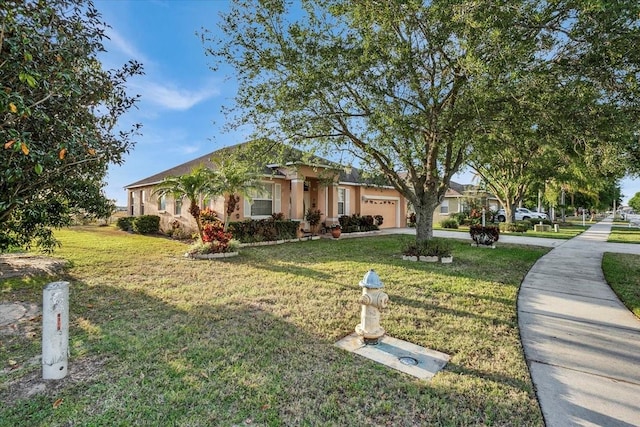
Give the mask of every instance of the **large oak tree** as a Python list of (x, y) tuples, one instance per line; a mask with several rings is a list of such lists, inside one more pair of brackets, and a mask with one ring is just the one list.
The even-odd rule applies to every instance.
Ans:
[(510, 220), (514, 209), (530, 188), (577, 190), (596, 198), (615, 181), (624, 175), (638, 170), (638, 165), (632, 160), (637, 152), (637, 140), (639, 100), (638, 83), (640, 64), (635, 47), (640, 41), (640, 8), (636, 2), (622, 0), (611, 2), (539, 2), (540, 20), (544, 23), (539, 52), (526, 74), (521, 73), (488, 89), (494, 96), (495, 117), (491, 122), (479, 123), (477, 139), (471, 158), (471, 164), (506, 208)]
[(283, 1), (236, 1), (223, 22), (221, 39), (213, 33), (203, 34), (209, 53), (219, 61), (234, 66), (239, 85), (236, 104), (239, 119), (233, 124), (254, 126), (258, 137), (267, 137), (309, 149), (314, 147), (325, 153), (335, 150), (356, 157), (360, 165), (379, 172), (410, 201), (416, 211), (418, 240), (431, 238), (433, 212), (444, 196), (452, 177), (466, 160), (473, 126), (487, 109), (484, 104), (490, 99), (479, 89), (498, 72), (530, 60), (538, 30), (524, 24), (528, 5), (499, 5), (494, 2), (466, 2), (444, 1), (425, 3), (421, 1), (303, 1), (301, 10), (290, 11)]
[(123, 131), (116, 128), (118, 118), (134, 104), (136, 99), (126, 93), (125, 82), (130, 76), (141, 73), (141, 65), (131, 62), (116, 70), (104, 70), (98, 58), (107, 27), (90, 1), (76, 0), (4, 0), (0, 6), (0, 157), (2, 166), (0, 174), (0, 251), (12, 245), (29, 246), (33, 241), (47, 251), (56, 246), (50, 228), (68, 224), (74, 211), (100, 215), (109, 204), (102, 191), (107, 167), (110, 163), (122, 163), (124, 154), (132, 148), (131, 137), (139, 126)]
[[(510, 130), (511, 123), (500, 121), (508, 104), (500, 100), (510, 88), (533, 72), (541, 75), (544, 82), (578, 82), (585, 77), (607, 91), (607, 102), (628, 102), (632, 97), (629, 81), (635, 70), (619, 71), (627, 64), (617, 56), (633, 44), (620, 39), (616, 25), (635, 25), (631, 1), (617, 1), (615, 7), (607, 7), (607, 2), (547, 1), (515, 1), (511, 2), (442, 0), (372, 1), (308, 0), (293, 4), (280, 0), (236, 0), (222, 20), (222, 37), (208, 31), (202, 34), (208, 52), (220, 64), (232, 65), (239, 85), (235, 102), (233, 126), (251, 125), (258, 137), (268, 137), (306, 148), (314, 147), (324, 152), (348, 152), (362, 165), (380, 173), (411, 202), (416, 212), (418, 241), (432, 237), (433, 210), (441, 202), (453, 176), (483, 142), (478, 136), (488, 129), (510, 139), (535, 138), (532, 127)], [(608, 60), (605, 70), (584, 64)], [(592, 20), (608, 13), (615, 14), (596, 22)], [(563, 74), (551, 79), (561, 66)], [(526, 90), (526, 96), (535, 96), (535, 91)], [(607, 42), (614, 46), (610, 50), (603, 48)], [(633, 65), (638, 53), (632, 53)], [(547, 85), (541, 92), (551, 91)]]

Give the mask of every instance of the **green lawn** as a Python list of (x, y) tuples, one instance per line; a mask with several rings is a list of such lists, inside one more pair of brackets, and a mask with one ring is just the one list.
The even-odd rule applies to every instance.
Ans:
[(627, 226), (613, 226), (607, 242), (622, 243), (640, 243), (640, 228), (631, 228)]
[[(59, 231), (57, 235), (64, 245), (55, 255), (69, 261), (65, 279), (71, 282), (70, 375), (64, 380), (47, 384), (46, 391), (27, 396), (39, 377), (40, 334), (19, 333), (0, 337), (0, 426), (110, 425), (403, 425), (544, 425), (520, 346), (516, 312), (517, 289), (527, 271), (548, 249), (503, 244), (492, 250), (471, 247), (468, 242), (454, 242), (454, 265), (402, 262), (399, 251), (412, 236), (386, 236), (305, 242), (243, 249), (240, 256), (222, 261), (194, 261), (183, 258), (186, 246), (170, 240), (126, 234), (108, 226)], [(430, 382), (420, 381), (333, 346), (336, 341), (352, 332), (359, 321), (359, 282), (370, 267), (376, 269), (391, 300), (380, 321), (389, 335), (449, 354), (452, 361)], [(43, 285), (54, 278), (8, 279), (0, 282), (0, 300), (40, 303)]]
[(640, 256), (627, 254), (617, 254), (605, 253), (603, 260), (603, 270), (607, 281), (611, 287), (625, 305), (631, 311), (640, 319)]

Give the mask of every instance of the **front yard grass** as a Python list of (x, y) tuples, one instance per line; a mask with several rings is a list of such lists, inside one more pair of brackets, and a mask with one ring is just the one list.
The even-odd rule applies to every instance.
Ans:
[[(41, 375), (40, 364), (32, 358), (40, 354), (40, 334), (22, 334), (20, 329), (2, 337), (0, 348), (0, 426), (26, 425), (391, 425), (496, 425), (543, 426), (543, 422), (520, 345), (516, 311), (516, 293), (526, 272), (548, 249), (503, 244), (492, 251), (453, 241), (454, 265), (402, 262), (400, 249), (414, 237), (404, 235), (316, 241), (242, 249), (239, 257), (218, 261), (197, 261), (184, 259), (185, 245), (170, 240), (126, 234), (108, 226), (63, 230), (56, 234), (64, 245), (55, 255), (69, 261), (65, 277), (9, 279), (0, 282), (0, 300), (41, 303), (42, 286), (53, 279), (70, 281), (70, 374), (63, 380), (47, 384), (46, 389), (30, 394)], [(376, 269), (392, 302), (383, 312), (381, 323), (389, 335), (452, 355), (450, 363), (430, 382), (420, 381), (333, 346), (336, 341), (352, 332), (359, 321), (359, 282), (370, 268)]]
[(613, 226), (607, 242), (620, 243), (640, 243), (640, 228), (633, 228), (621, 226)]
[(607, 282), (627, 308), (640, 319), (640, 256), (628, 254), (617, 254), (605, 253), (603, 259), (603, 270)]

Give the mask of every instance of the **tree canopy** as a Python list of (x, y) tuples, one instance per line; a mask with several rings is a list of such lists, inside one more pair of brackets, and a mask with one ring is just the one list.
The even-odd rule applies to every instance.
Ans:
[(50, 228), (66, 225), (75, 211), (100, 215), (109, 204), (102, 191), (107, 168), (110, 163), (119, 164), (133, 145), (132, 137), (140, 127), (136, 124), (129, 130), (117, 129), (118, 118), (135, 104), (137, 97), (128, 95), (125, 86), (127, 78), (142, 73), (141, 65), (130, 61), (120, 69), (104, 70), (98, 58), (107, 28), (91, 1), (77, 0), (34, 1), (6, 0), (0, 7), (0, 152), (2, 163), (0, 179), (0, 251), (12, 245), (28, 246), (34, 241), (44, 249), (52, 249), (55, 245)]
[(629, 206), (633, 208), (635, 212), (640, 212), (640, 192), (637, 192), (634, 196), (630, 198), (629, 202)]
[(592, 198), (594, 206), (600, 204), (602, 194), (626, 173), (633, 173), (638, 167), (631, 159), (635, 156), (638, 126), (638, 54), (631, 47), (640, 41), (640, 10), (635, 2), (618, 1), (594, 4), (561, 2), (550, 4), (541, 1), (537, 9), (545, 23), (540, 39), (545, 42), (526, 74), (520, 73), (501, 84), (488, 88), (493, 95), (496, 115), (491, 123), (478, 123), (478, 137), (471, 156), (471, 165), (484, 179), (509, 212), (521, 202), (527, 190), (535, 187), (546, 192), (554, 201), (562, 191), (580, 192)]
[[(636, 109), (637, 79), (638, 4), (629, 0), (610, 2), (531, 1), (511, 2), (442, 0), (438, 1), (374, 1), (306, 0), (295, 6), (284, 1), (236, 0), (221, 24), (222, 37), (206, 31), (201, 35), (209, 53), (217, 62), (232, 65), (240, 86), (235, 101), (233, 126), (251, 125), (257, 137), (266, 137), (327, 152), (348, 153), (352, 158), (380, 173), (409, 200), (416, 212), (418, 240), (431, 238), (434, 207), (442, 200), (452, 177), (476, 150), (483, 146), (483, 136), (493, 136), (499, 148), (520, 140), (519, 152), (526, 157), (528, 144), (544, 144), (554, 128), (580, 136), (581, 126), (567, 114), (558, 117), (537, 115), (534, 120), (523, 120), (531, 105), (542, 114), (543, 103), (534, 100), (565, 86), (564, 97), (584, 82), (583, 96), (598, 92), (592, 103), (580, 102), (580, 106), (592, 107), (598, 103), (619, 107), (629, 113)], [(579, 147), (580, 156), (595, 156), (622, 140), (620, 134), (613, 140), (599, 138), (599, 144)], [(615, 130), (631, 136), (636, 115), (615, 122)], [(541, 142), (537, 142), (542, 126), (549, 125)], [(576, 143), (574, 137), (563, 144)], [(508, 120), (518, 116), (516, 124)]]

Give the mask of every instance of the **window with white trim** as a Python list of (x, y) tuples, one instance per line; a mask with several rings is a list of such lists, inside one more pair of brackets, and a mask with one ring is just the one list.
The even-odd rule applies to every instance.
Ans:
[(251, 198), (252, 200), (250, 211), (250, 216), (270, 216), (273, 212), (273, 185), (265, 185), (261, 191), (254, 191)]
[(250, 192), (251, 203), (247, 198), (244, 198), (244, 217), (262, 218), (281, 212), (281, 184), (269, 182), (270, 183), (263, 183), (261, 188)]
[(165, 211), (166, 209), (166, 196), (164, 195), (158, 197), (158, 211)]
[(345, 188), (338, 188), (338, 215), (349, 215), (349, 189)]
[(440, 214), (449, 214), (449, 200), (446, 199), (442, 201), (440, 205)]
[(178, 198), (180, 199), (176, 199), (174, 205), (174, 215), (181, 215), (182, 213), (182, 208), (183, 202), (182, 198)]

